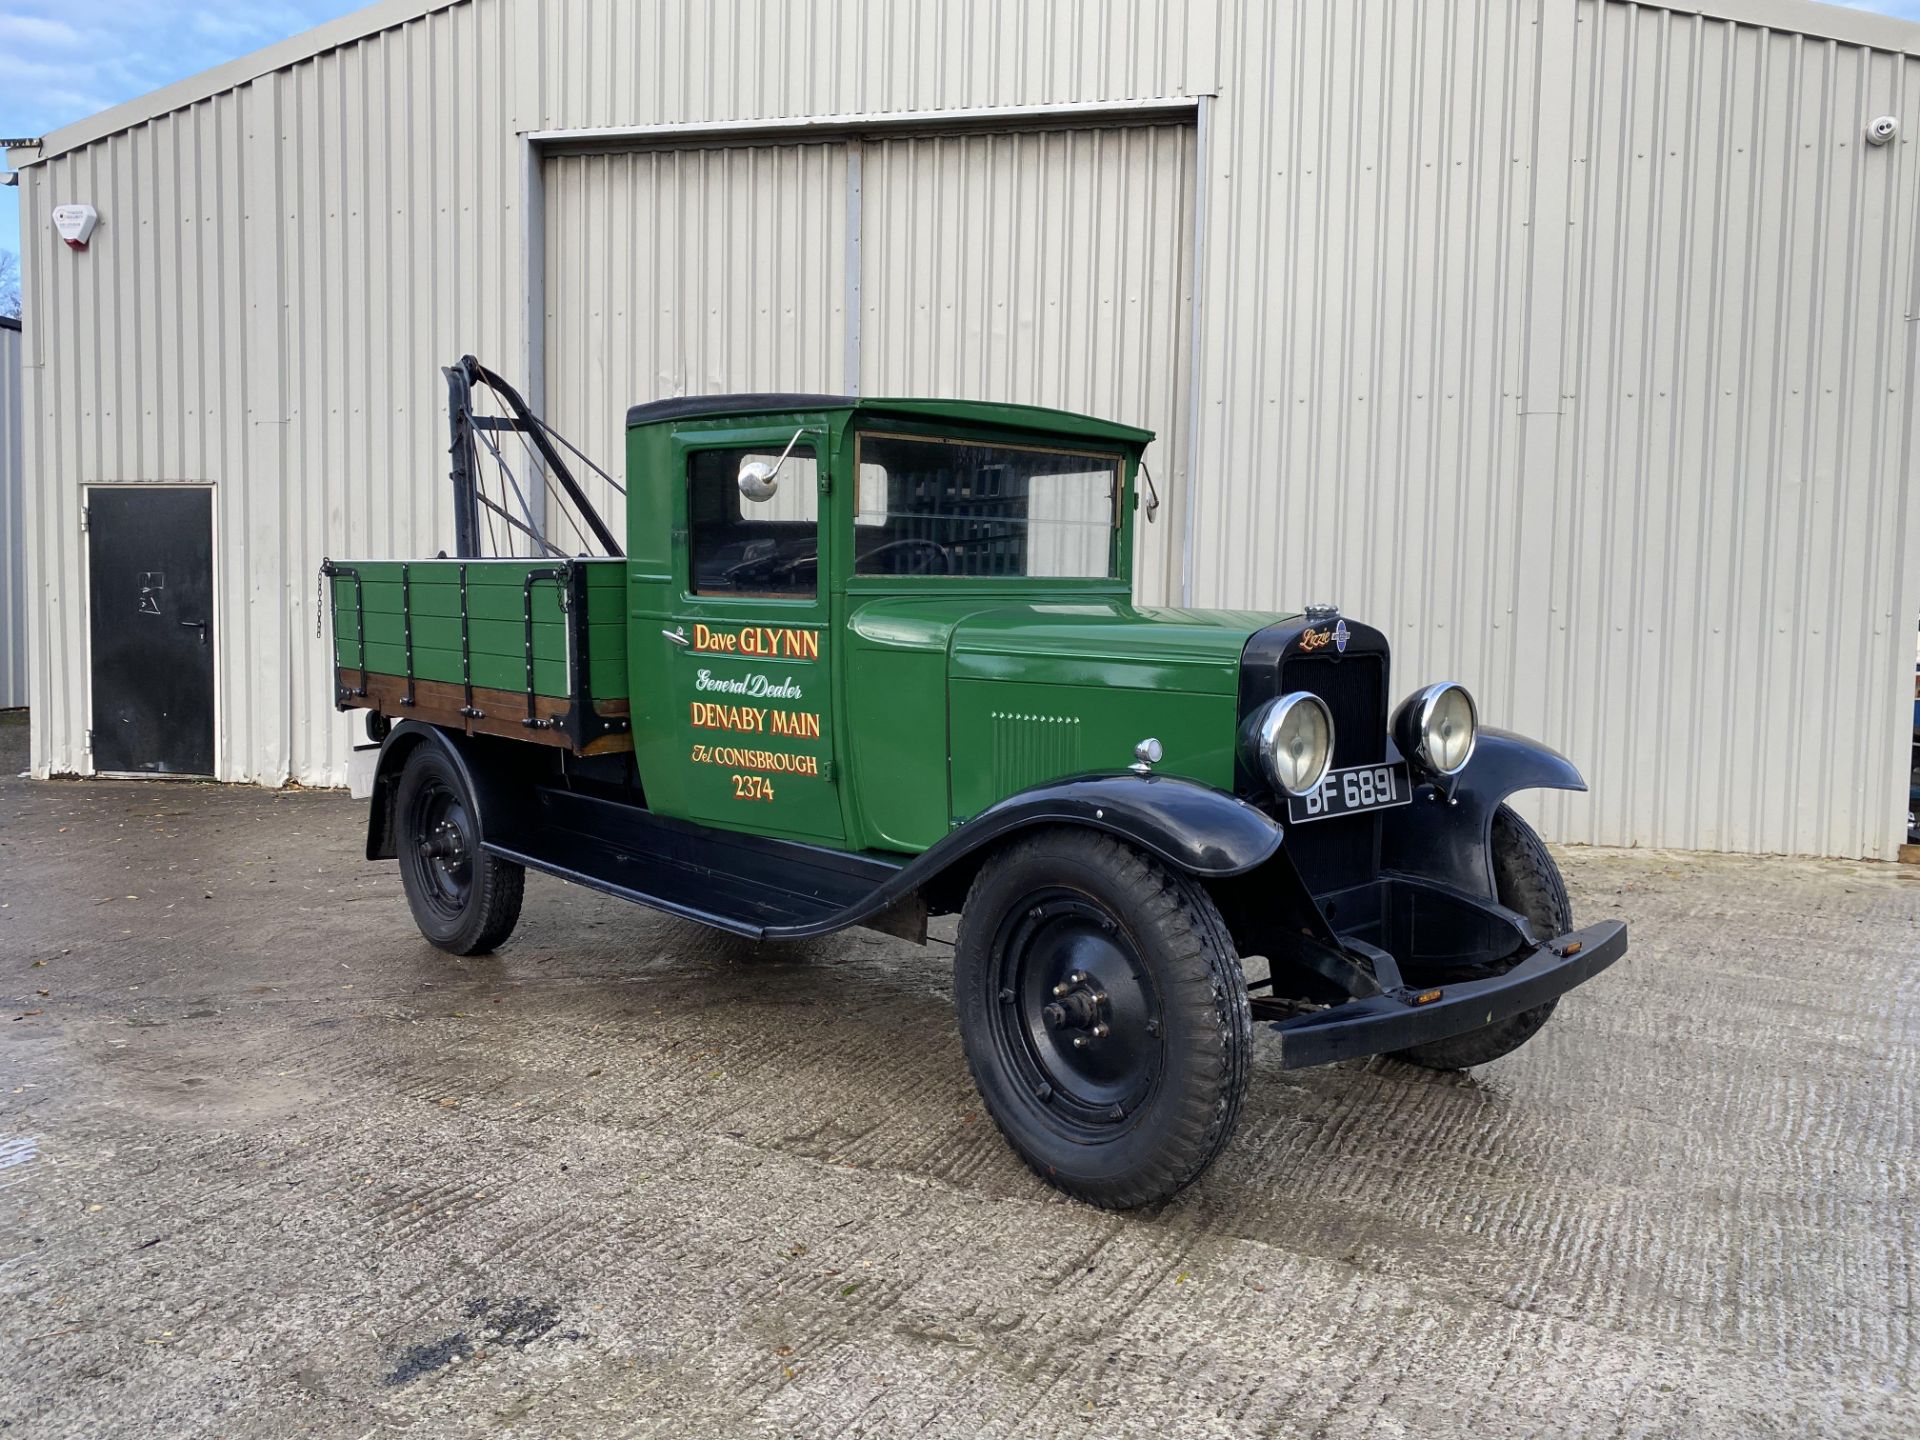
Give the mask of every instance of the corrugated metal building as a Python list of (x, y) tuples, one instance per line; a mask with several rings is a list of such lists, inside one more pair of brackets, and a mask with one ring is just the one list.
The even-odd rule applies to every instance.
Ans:
[(26, 550), (22, 409), (22, 336), (20, 322), (0, 315), (0, 710), (26, 706), (28, 694), (27, 640), (30, 622), (26, 602), (25, 562)]
[[(1593, 842), (1890, 857), (1903, 836), (1910, 651), (1920, 604), (1920, 508), (1913, 503), (1920, 27), (1794, 0), (1052, 0), (1048, 3), (393, 0), (12, 152), (24, 184), (36, 773), (92, 770), (84, 505), (102, 486), (210, 486), (217, 603), (215, 774), (231, 780), (338, 782), (350, 726), (332, 712), (312, 579), (323, 554), (426, 554), (450, 542), (439, 365), (469, 349), (517, 377), (563, 433), (614, 459), (625, 405), (669, 393), (760, 388), (948, 393), (1073, 406), (1155, 427), (1150, 464), (1168, 503), (1138, 578), (1144, 598), (1280, 608), (1325, 598), (1391, 629), (1399, 679), (1458, 677), (1494, 719), (1549, 740), (1584, 764), (1594, 794), (1542, 802), (1549, 833)], [(43, 223), (53, 205), (85, 202), (101, 215), (89, 249), (70, 253)], [(1879, 115), (1899, 122), (1893, 144), (1865, 141)]]

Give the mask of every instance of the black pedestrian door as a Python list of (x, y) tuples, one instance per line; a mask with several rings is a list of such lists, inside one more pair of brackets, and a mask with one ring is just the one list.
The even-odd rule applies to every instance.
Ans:
[(214, 628), (211, 539), (211, 491), (184, 487), (97, 487), (89, 493), (92, 701), (92, 746), (96, 771), (212, 775), (214, 754)]

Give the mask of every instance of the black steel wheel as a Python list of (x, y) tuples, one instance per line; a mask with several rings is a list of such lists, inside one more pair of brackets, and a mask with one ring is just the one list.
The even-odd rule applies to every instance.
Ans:
[[(1526, 917), (1537, 939), (1543, 941), (1565, 934), (1573, 928), (1571, 903), (1557, 865), (1538, 834), (1514, 811), (1503, 804), (1496, 810), (1491, 827), (1492, 857), (1498, 903)], [(1483, 1064), (1506, 1055), (1531, 1039), (1550, 1018), (1558, 1001), (1551, 1001), (1481, 1028), (1397, 1052), (1396, 1057), (1432, 1069), (1457, 1070)]]
[(1020, 840), (988, 861), (973, 883), (962, 915), (956, 959), (956, 999), (969, 1065), (986, 1107), (1011, 1145), (1040, 1177), (1073, 1196), (1105, 1208), (1129, 1208), (1164, 1200), (1198, 1177), (1231, 1137), (1245, 1092), (1251, 1051), (1251, 1019), (1240, 961), (1218, 913), (1203, 888), (1120, 841), (1088, 831), (1054, 829)]
[(486, 953), (505, 941), (517, 924), (524, 891), (524, 868), (483, 853), (473, 800), (456, 765), (435, 745), (422, 743), (406, 760), (396, 795), (396, 844), (403, 887), (410, 909), (423, 936), (438, 948), (460, 955)]

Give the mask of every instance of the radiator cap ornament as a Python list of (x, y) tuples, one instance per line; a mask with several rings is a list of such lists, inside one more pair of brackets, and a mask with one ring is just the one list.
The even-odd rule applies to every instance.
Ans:
[(1338, 618), (1340, 613), (1338, 605), (1325, 603), (1310, 603), (1305, 607), (1304, 616), (1310, 626), (1323, 624), (1331, 620), (1338, 622), (1330, 633), (1324, 631), (1308, 640), (1303, 649), (1318, 649), (1331, 640), (1337, 653), (1344, 654), (1348, 646), (1351, 634), (1344, 620)]

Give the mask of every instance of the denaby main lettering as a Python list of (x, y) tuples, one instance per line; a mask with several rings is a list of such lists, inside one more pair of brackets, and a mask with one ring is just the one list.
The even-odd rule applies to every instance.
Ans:
[(776, 710), (769, 712), (772, 733), (781, 736), (801, 738), (819, 738), (821, 734), (820, 718), (816, 713)]
[(763, 708), (694, 701), (690, 702), (692, 727), (700, 729), (713, 729), (757, 733), (765, 731), (768, 711)]

